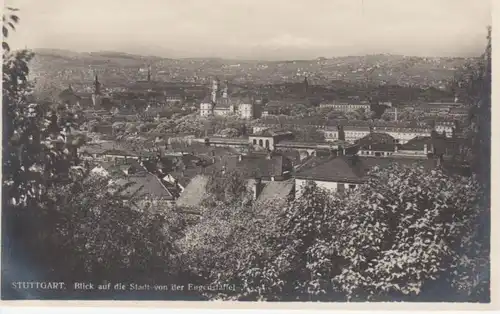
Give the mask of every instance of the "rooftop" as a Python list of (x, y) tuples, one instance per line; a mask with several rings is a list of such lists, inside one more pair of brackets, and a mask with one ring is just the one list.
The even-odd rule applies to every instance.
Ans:
[(165, 187), (160, 181), (160, 179), (154, 175), (149, 173), (141, 173), (127, 176), (116, 180), (115, 183), (122, 186), (126, 186), (125, 190), (123, 191), (123, 195), (129, 197), (142, 197), (157, 198), (165, 200), (172, 200), (175, 198), (173, 196)]
[(198, 207), (206, 196), (206, 188), (209, 181), (208, 176), (202, 175), (197, 175), (191, 179), (191, 180), (187, 185), (184, 190), (180, 195), (176, 202), (177, 206), (188, 207)]
[(388, 166), (393, 163), (408, 165), (422, 164), (426, 167), (431, 168), (435, 166), (434, 160), (430, 159), (423, 160), (399, 158), (392, 158), (384, 157), (380, 158), (374, 157), (343, 156), (339, 157), (315, 157), (309, 160), (294, 176), (299, 179), (336, 182), (355, 183), (362, 183), (369, 170), (375, 166)]

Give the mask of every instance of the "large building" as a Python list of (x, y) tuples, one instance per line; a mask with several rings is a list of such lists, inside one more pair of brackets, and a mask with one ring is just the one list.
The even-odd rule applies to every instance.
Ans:
[(370, 112), (371, 108), (371, 104), (367, 101), (349, 100), (346, 101), (335, 101), (330, 103), (326, 103), (320, 104), (320, 108), (331, 108), (332, 110), (344, 112), (354, 112), (358, 110), (363, 110), (366, 112)]
[(238, 115), (241, 119), (252, 119), (256, 117), (256, 113), (254, 101), (247, 97), (236, 101), (232, 101), (228, 93), (227, 81), (222, 88), (221, 88), (219, 79), (214, 79), (212, 82), (211, 91), (210, 95), (206, 97), (200, 104), (200, 116), (204, 117), (211, 116), (226, 116), (234, 114)]

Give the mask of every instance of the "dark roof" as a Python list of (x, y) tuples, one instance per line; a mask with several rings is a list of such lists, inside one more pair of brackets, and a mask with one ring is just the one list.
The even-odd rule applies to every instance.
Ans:
[(79, 151), (83, 153), (94, 154), (109, 154), (116, 153), (120, 154), (125, 153), (128, 155), (136, 155), (126, 151), (122, 146), (113, 141), (103, 141), (101, 142), (91, 142), (79, 148)]
[(301, 168), (295, 175), (295, 177), (300, 179), (342, 182), (346, 182), (361, 183), (364, 174), (359, 172), (359, 168), (357, 164), (359, 162), (357, 158), (337, 157), (339, 158), (322, 158), (318, 157), (312, 159), (301, 167)]
[(373, 132), (369, 134), (358, 140), (357, 143), (362, 146), (368, 145), (379, 144), (391, 144), (395, 143), (395, 138), (390, 135), (386, 133)]
[(241, 156), (241, 161), (239, 156), (226, 156), (221, 158), (221, 160), (216, 163), (215, 167), (219, 169), (235, 170), (244, 172), (248, 177), (259, 178), (265, 178), (282, 176), (286, 170), (292, 170), (292, 163), (285, 156), (275, 155), (269, 158), (257, 155), (250, 155), (248, 156)]
[(294, 134), (290, 131), (282, 130), (274, 130), (266, 129), (255, 133), (250, 137), (271, 137), (283, 135), (290, 135)]
[(395, 146), (398, 144), (392, 144), (379, 143), (375, 144), (370, 144), (360, 145), (359, 149), (363, 150), (380, 151), (384, 151), (391, 152), (395, 151)]
[(116, 184), (124, 186), (125, 185), (129, 185), (123, 192), (124, 195), (130, 197), (134, 196), (139, 197), (144, 197), (148, 196), (154, 198), (160, 198), (166, 200), (173, 200), (173, 196), (165, 187), (161, 182), (159, 178), (152, 174), (148, 173), (141, 173), (127, 176), (119, 179), (115, 181)]
[(412, 139), (403, 145), (402, 144), (400, 150), (424, 150), (424, 145), (427, 145), (429, 152), (433, 152), (430, 150), (433, 149), (435, 154), (441, 154), (450, 155), (459, 152), (461, 141), (457, 139), (446, 138), (442, 137), (433, 137), (435, 138), (429, 136), (425, 137), (420, 136)]
[(249, 139), (247, 138), (235, 138), (217, 137), (210, 137), (209, 140), (210, 143), (217, 143), (236, 144), (249, 144)]
[(206, 96), (205, 96), (201, 103), (209, 103), (213, 104), (212, 98), (208, 95)]
[(315, 157), (310, 160), (296, 173), (295, 177), (301, 179), (338, 182), (355, 183), (362, 183), (369, 170), (376, 166), (384, 167), (394, 163), (411, 166), (420, 164), (427, 168), (431, 168), (435, 166), (435, 161), (431, 159), (422, 160), (399, 158), (393, 158), (383, 157), (379, 158), (373, 157), (343, 156), (335, 158), (325, 158)]

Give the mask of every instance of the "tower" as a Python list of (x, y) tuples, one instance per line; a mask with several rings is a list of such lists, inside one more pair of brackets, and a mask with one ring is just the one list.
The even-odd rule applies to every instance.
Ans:
[(307, 78), (307, 75), (304, 79), (304, 83), (303, 81), (304, 87), (304, 91), (307, 95), (309, 87), (309, 86)]
[(217, 99), (217, 97), (219, 86), (219, 80), (220, 79), (216, 78), (212, 81), (212, 86), (211, 99), (213, 103), (216, 103)]
[(148, 66), (147, 81), (150, 82), (151, 80), (151, 65)]
[(227, 99), (228, 97), (228, 83), (229, 82), (225, 81), (224, 87), (222, 91), (222, 98)]
[(97, 74), (95, 75), (94, 88), (94, 92), (92, 95), (92, 99), (94, 107), (95, 108), (99, 108), (101, 104), (101, 83), (99, 82)]

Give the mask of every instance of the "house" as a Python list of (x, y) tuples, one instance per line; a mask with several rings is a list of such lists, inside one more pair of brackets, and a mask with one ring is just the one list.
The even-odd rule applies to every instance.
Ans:
[(453, 133), (454, 132), (456, 128), (456, 124), (454, 122), (448, 121), (443, 121), (441, 122), (436, 122), (434, 128), (435, 131), (441, 134), (443, 134), (443, 133), (448, 137), (452, 137)]
[(274, 153), (267, 153), (261, 154), (257, 153), (253, 153), (248, 155), (237, 155), (223, 156), (216, 161), (214, 165), (205, 168), (204, 172), (208, 175), (213, 172), (229, 171), (229, 170), (241, 172), (249, 179), (255, 178), (259, 178), (263, 181), (282, 181), (291, 177), (291, 173), (293, 169), (293, 164), (288, 158), (280, 154)]
[(365, 158), (357, 156), (341, 156), (339, 157), (314, 157), (307, 161), (294, 175), (295, 181), (295, 197), (300, 197), (304, 187), (310, 182), (314, 182), (319, 187), (334, 192), (343, 192), (347, 190), (355, 189), (365, 182), (368, 171), (376, 166), (384, 167), (394, 163), (405, 165), (413, 165), (420, 164), (428, 168), (432, 168), (436, 166), (436, 161), (432, 159), (418, 160), (420, 159), (392, 158)]
[(326, 128), (321, 130), (323, 132), (325, 139), (325, 141), (335, 141), (339, 140), (339, 126), (327, 126)]
[(457, 107), (459, 108), (451, 108), (448, 114), (456, 118), (463, 118), (468, 116), (469, 114), (469, 109), (467, 108), (461, 108)]
[(117, 179), (112, 181), (115, 185), (126, 187), (125, 188), (121, 195), (131, 198), (129, 202), (139, 209), (145, 209), (152, 205), (165, 206), (173, 205), (175, 200), (174, 196), (164, 185), (157, 176), (147, 172), (141, 172)]
[(251, 144), (260, 146), (261, 148), (265, 148), (271, 150), (275, 150), (275, 144), (280, 141), (290, 139), (290, 140), (294, 138), (293, 133), (289, 131), (281, 131), (277, 130), (275, 131), (267, 129), (249, 136), (249, 141)]
[(369, 134), (372, 130), (369, 126), (354, 126), (346, 125), (348, 126), (343, 126), (341, 130), (343, 131), (345, 141), (354, 142), (359, 139), (360, 139)]
[(120, 145), (113, 141), (97, 141), (88, 143), (82, 146), (78, 150), (78, 155), (83, 159), (92, 159), (112, 161), (117, 159), (121, 159), (125, 160), (130, 159), (139, 159), (139, 156), (136, 154), (127, 150)]
[[(265, 182), (258, 178), (256, 179), (247, 179), (247, 188), (249, 192), (251, 192), (255, 206), (256, 204), (260, 209), (265, 211), (271, 207), (282, 206), (290, 199), (294, 197), (294, 180), (290, 179), (283, 181), (271, 181)], [(194, 209), (198, 208), (207, 197), (207, 186), (210, 178), (206, 175), (196, 175), (186, 187), (176, 202), (176, 206)]]
[(101, 162), (96, 167), (91, 170), (93, 174), (109, 178), (110, 187), (117, 189), (124, 189), (119, 193), (126, 198), (125, 202), (131, 204), (135, 209), (144, 210), (148, 208), (152, 205), (167, 206), (172, 205), (175, 199), (174, 195), (168, 190), (158, 177), (153, 174), (148, 172), (139, 162), (131, 160), (124, 163), (118, 164), (114, 162)]
[(264, 211), (271, 207), (280, 208), (286, 204), (289, 200), (293, 199), (295, 190), (295, 183), (293, 178), (286, 180), (282, 181), (278, 181), (264, 182), (258, 178), (256, 179), (249, 179), (248, 184), (253, 196), (254, 204)]

